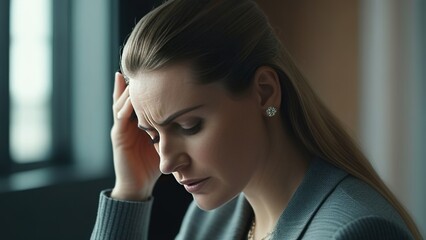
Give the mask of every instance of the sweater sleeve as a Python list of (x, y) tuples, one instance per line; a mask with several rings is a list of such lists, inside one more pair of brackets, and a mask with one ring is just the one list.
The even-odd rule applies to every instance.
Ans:
[(147, 239), (148, 237), (149, 222), (152, 208), (153, 198), (151, 198), (147, 201), (143, 202), (125, 201), (115, 200), (110, 197), (111, 190), (106, 190), (101, 192), (96, 222), (91, 236), (91, 240), (111, 240), (116, 239), (137, 240)]
[(387, 240), (414, 239), (409, 232), (398, 225), (384, 218), (380, 217), (372, 216), (364, 217), (351, 222), (338, 231), (335, 235), (333, 239), (340, 240), (381, 240), (379, 239)]

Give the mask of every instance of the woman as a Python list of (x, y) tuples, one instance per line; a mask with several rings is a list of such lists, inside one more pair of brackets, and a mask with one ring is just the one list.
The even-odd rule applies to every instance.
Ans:
[(275, 35), (266, 18), (253, 1), (245, 0), (170, 0), (152, 11), (137, 24), (124, 47), (121, 62), (123, 75), (116, 73), (114, 95), (114, 125), (111, 132), (113, 146), (116, 183), (113, 191), (102, 191), (97, 222), (91, 239), (145, 239), (147, 235), (154, 186), (161, 173), (172, 174), (195, 199), (189, 208), (176, 239), (421, 239), (420, 235), (412, 219), (380, 179), (367, 160), (333, 116), (314, 94)]

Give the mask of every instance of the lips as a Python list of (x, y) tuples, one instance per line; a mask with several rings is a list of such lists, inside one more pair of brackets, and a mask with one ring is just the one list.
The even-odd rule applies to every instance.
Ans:
[(180, 184), (184, 186), (187, 191), (191, 193), (195, 193), (200, 192), (200, 191), (204, 186), (207, 182), (209, 178), (203, 178), (201, 179), (191, 179), (179, 181)]

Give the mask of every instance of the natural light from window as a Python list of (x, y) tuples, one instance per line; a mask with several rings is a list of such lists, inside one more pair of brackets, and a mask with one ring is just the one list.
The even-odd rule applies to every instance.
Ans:
[(26, 163), (39, 161), (47, 159), (51, 152), (52, 141), (51, 114), (52, 72), (52, 0), (11, 0), (10, 5), (10, 91), (11, 102), (10, 129), (10, 150), (12, 159), (18, 163)]

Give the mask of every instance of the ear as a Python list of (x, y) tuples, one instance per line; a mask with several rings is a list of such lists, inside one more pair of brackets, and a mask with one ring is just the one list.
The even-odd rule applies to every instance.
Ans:
[(281, 101), (281, 86), (280, 81), (278, 75), (274, 69), (268, 66), (261, 66), (256, 70), (253, 81), (255, 94), (256, 94), (258, 98), (258, 102), (264, 113), (268, 107), (275, 107), (276, 109), (280, 109)]

